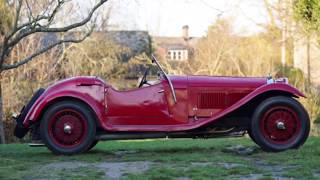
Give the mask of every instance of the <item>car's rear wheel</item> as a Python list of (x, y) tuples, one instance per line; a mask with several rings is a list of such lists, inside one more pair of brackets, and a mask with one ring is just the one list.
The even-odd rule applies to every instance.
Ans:
[(50, 106), (44, 114), (41, 121), (40, 127), (40, 131), (41, 137), (46, 145), (53, 153), (58, 154), (64, 154), (68, 155), (73, 154), (84, 152), (93, 144), (95, 140), (96, 128), (95, 120), (93, 115), (89, 108), (84, 104), (80, 102), (74, 101), (62, 101), (57, 103)]
[(306, 140), (309, 134), (310, 127), (310, 123), (308, 114), (304, 108), (299, 102), (292, 98), (288, 97), (280, 96), (272, 97), (265, 100), (261, 103), (255, 111), (252, 118), (251, 129), (251, 135), (257, 144), (261, 146), (264, 150), (271, 151), (281, 151), (293, 148), (297, 148), (303, 144)]

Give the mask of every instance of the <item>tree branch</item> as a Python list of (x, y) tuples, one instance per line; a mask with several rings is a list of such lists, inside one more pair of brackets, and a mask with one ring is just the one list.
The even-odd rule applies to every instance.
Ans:
[[(39, 26), (37, 27), (32, 27), (32, 24), (36, 23), (38, 21), (33, 21), (29, 23), (26, 27), (29, 26), (31, 26), (28, 30), (24, 31), (20, 31), (16, 38), (15, 38), (8, 43), (8, 46), (13, 46), (20, 42), (22, 39), (28, 36), (37, 32), (66, 32), (72, 29), (74, 29), (82, 26), (89, 22), (93, 15), (96, 10), (102, 5), (109, 0), (100, 0), (91, 10), (86, 18), (85, 18), (81, 21), (64, 27), (56, 28), (51, 28)], [(46, 19), (50, 18), (50, 15), (47, 17), (44, 16), (43, 18)]]
[(17, 9), (16, 10), (16, 14), (14, 22), (14, 27), (13, 28), (14, 30), (12, 31), (16, 31), (17, 28), (20, 15), (22, 4), (22, 0), (19, 0), (18, 3), (19, 3)]
[(50, 25), (54, 19), (56, 14), (57, 14), (62, 6), (65, 2), (64, 0), (58, 0), (58, 4), (57, 5), (54, 9), (51, 14), (48, 18), (48, 22), (47, 25)]
[(26, 4), (27, 7), (29, 11), (28, 10), (29, 14), (29, 17), (28, 15), (29, 21), (32, 21), (32, 19), (36, 19), (34, 17), (30, 6), (28, 0), (25, 0)]
[[(28, 26), (32, 27), (33, 26), (36, 24), (40, 25), (39, 24), (38, 22), (44, 20), (48, 20), (47, 24), (45, 26), (50, 26), (55, 16), (65, 2), (64, 0), (58, 0), (58, 3), (54, 8), (51, 14), (49, 15), (45, 15), (45, 14), (48, 10), (51, 5), (51, 2), (41, 16), (40, 14), (36, 17), (29, 21), (20, 25), (18, 25), (19, 16), (17, 15), (15, 20), (16, 24), (15, 23), (14, 29), (9, 35), (7, 38), (9, 39), (17, 33), (22, 29)], [(21, 2), (18, 7), (17, 10), (19, 13), (15, 13), (17, 14), (21, 13), (20, 12), (22, 5), (22, 0), (20, 0)], [(28, 4), (27, 5), (30, 12), (31, 10)]]
[(58, 28), (52, 28), (40, 27), (36, 28), (36, 31), (39, 32), (66, 32), (70, 30), (84, 25), (89, 22), (93, 15), (96, 10), (102, 5), (109, 0), (101, 0), (100, 2), (95, 5), (89, 13), (88, 16), (81, 21), (77, 23), (72, 24), (64, 27)]
[(13, 69), (25, 64), (29, 62), (34, 58), (40, 55), (57, 46), (58, 45), (65, 43), (79, 43), (83, 41), (89, 36), (90, 36), (93, 31), (93, 28), (90, 28), (92, 29), (81, 38), (79, 39), (66, 39), (60, 40), (50, 45), (39, 50), (33, 54), (23, 59), (16, 63), (12, 64), (3, 64), (1, 70), (1, 71), (6, 70)]

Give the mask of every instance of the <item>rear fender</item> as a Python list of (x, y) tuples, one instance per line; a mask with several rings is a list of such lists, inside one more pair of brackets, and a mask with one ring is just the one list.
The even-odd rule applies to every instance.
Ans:
[(75, 99), (83, 102), (88, 105), (97, 116), (99, 123), (104, 117), (105, 110), (104, 105), (104, 86), (79, 86), (75, 89), (63, 89), (59, 90), (55, 89), (48, 90), (40, 96), (31, 108), (23, 122), (23, 126), (26, 128), (40, 120), (42, 114), (49, 106), (58, 101), (68, 99)]

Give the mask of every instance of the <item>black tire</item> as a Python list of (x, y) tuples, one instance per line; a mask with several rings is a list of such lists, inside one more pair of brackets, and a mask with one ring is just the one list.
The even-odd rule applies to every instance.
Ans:
[(256, 140), (253, 138), (252, 131), (253, 130), (249, 129), (248, 128), (247, 133), (251, 140), (255, 142), (256, 144)]
[(97, 145), (99, 141), (98, 140), (94, 140), (93, 142), (87, 150), (88, 151), (89, 151)]
[(251, 128), (252, 137), (259, 146), (263, 149), (267, 151), (271, 151), (276, 152), (299, 147), (304, 144), (304, 143), (308, 137), (310, 129), (310, 122), (308, 114), (302, 105), (296, 100), (290, 97), (280, 96), (275, 96), (277, 97), (272, 97), (265, 100), (259, 104), (252, 117)]
[[(93, 113), (91, 111), (86, 105), (80, 102), (76, 101), (61, 101), (50, 106), (45, 112), (41, 120), (40, 129), (40, 134), (42, 139), (45, 144), (54, 154), (70, 155), (84, 152), (95, 142), (96, 129), (96, 125)], [(66, 126), (70, 126), (67, 129)]]

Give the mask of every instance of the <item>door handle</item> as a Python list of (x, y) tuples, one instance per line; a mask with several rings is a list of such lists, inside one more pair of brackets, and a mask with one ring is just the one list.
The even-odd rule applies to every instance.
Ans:
[(163, 90), (159, 90), (158, 93), (163, 93), (165, 91)]

